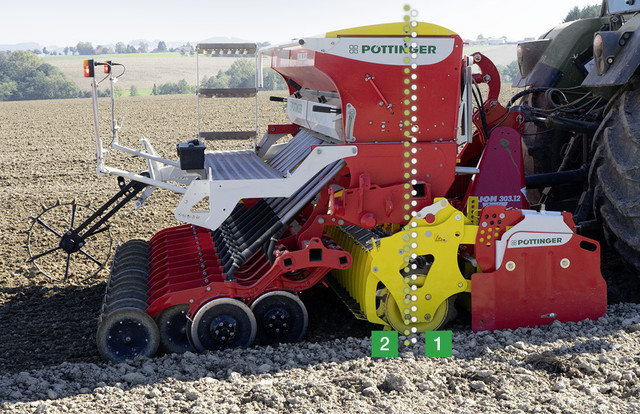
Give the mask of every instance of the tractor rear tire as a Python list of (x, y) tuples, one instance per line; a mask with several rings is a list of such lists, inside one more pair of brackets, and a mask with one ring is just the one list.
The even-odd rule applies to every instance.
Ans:
[(594, 147), (595, 151), (590, 171), (590, 184), (594, 190), (594, 214), (602, 223), (607, 243), (614, 248), (627, 263), (640, 273), (640, 87), (629, 87), (608, 103), (605, 117), (594, 137)]

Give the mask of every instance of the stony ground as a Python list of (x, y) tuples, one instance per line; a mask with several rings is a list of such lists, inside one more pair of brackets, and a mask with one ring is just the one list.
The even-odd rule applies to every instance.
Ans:
[[(54, 218), (65, 208), (52, 206), (71, 202), (101, 204), (118, 190), (115, 178), (96, 177), (90, 100), (0, 103), (0, 189), (4, 215), (0, 216), (0, 387), (0, 410), (12, 412), (369, 412), (638, 412), (640, 401), (640, 313), (639, 296), (630, 284), (612, 284), (608, 314), (598, 321), (551, 325), (543, 328), (473, 334), (464, 316), (453, 325), (453, 358), (424, 358), (424, 337), (414, 347), (400, 347), (400, 358), (371, 359), (369, 332), (376, 327), (354, 320), (335, 297), (321, 286), (302, 295), (310, 314), (310, 330), (303, 343), (194, 355), (167, 355), (120, 364), (102, 362), (94, 346), (98, 311), (106, 279), (106, 272), (76, 286), (48, 281), (27, 262), (23, 245), (32, 222), (28, 217), (42, 212), (42, 202)], [(126, 117), (120, 142), (138, 148), (137, 139), (144, 133), (162, 155), (175, 159), (175, 144), (196, 135), (195, 100), (191, 95), (154, 98), (131, 98), (118, 100), (117, 113)], [(164, 192), (156, 192), (139, 212), (129, 205), (112, 220), (111, 234), (116, 241), (149, 237), (159, 230), (176, 223), (172, 213), (177, 198)], [(239, 115), (251, 125), (252, 113), (238, 101), (225, 106), (205, 100), (203, 131), (242, 128)], [(266, 95), (260, 97), (260, 130), (270, 122), (284, 122), (279, 103), (268, 103)], [(630, 278), (613, 254), (605, 250), (602, 271), (610, 281)], [(145, 166), (110, 153), (110, 164), (139, 171)], [(108, 141), (109, 109), (106, 101), (101, 101), (102, 138)], [(81, 263), (72, 270), (72, 277), (79, 277), (87, 265)], [(64, 256), (55, 257), (59, 270), (64, 268)], [(248, 145), (230, 142), (230, 146)]]
[(15, 412), (103, 412), (106, 408), (115, 412), (203, 413), (210, 412), (387, 412), (512, 412), (593, 413), (636, 412), (640, 409), (640, 369), (637, 349), (640, 345), (640, 306), (636, 304), (618, 304), (610, 307), (607, 315), (597, 322), (557, 323), (543, 328), (473, 334), (467, 326), (453, 326), (454, 357), (450, 358), (425, 358), (423, 345), (402, 349), (399, 358), (375, 359), (370, 357), (370, 340), (365, 337), (315, 341), (269, 347), (258, 347), (203, 354), (170, 355), (124, 363), (63, 362), (49, 367), (0, 375), (0, 396), (4, 410)]

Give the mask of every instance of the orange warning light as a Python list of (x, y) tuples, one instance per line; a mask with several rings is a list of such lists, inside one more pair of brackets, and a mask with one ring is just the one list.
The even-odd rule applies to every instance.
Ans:
[(88, 59), (83, 61), (84, 71), (84, 77), (94, 77), (94, 60), (92, 59)]

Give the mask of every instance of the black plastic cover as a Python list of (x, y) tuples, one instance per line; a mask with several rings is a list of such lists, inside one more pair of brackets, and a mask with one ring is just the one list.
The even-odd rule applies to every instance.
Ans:
[(183, 170), (193, 170), (204, 169), (204, 152), (206, 147), (204, 143), (196, 139), (190, 141), (178, 143), (177, 148), (180, 164), (180, 168)]

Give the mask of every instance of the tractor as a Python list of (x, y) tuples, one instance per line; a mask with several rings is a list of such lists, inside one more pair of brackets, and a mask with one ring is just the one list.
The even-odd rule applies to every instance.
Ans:
[[(177, 144), (177, 161), (161, 158), (145, 137), (140, 151), (118, 143), (119, 125), (112, 110), (112, 148), (146, 160), (148, 168), (139, 174), (109, 165), (98, 127), (97, 102), (98, 68), (103, 68), (112, 85), (119, 65), (115, 62), (85, 61), (85, 75), (92, 80), (97, 173), (119, 178), (122, 190), (86, 220), (61, 231), (59, 243), (50, 248), (87, 259), (84, 247), (105, 230), (106, 220), (131, 199), (140, 206), (154, 189), (162, 189), (182, 195), (173, 215), (183, 224), (160, 231), (149, 240), (130, 240), (116, 247), (98, 323), (97, 346), (104, 358), (117, 361), (155, 354), (160, 347), (166, 352), (202, 351), (299, 341), (308, 327), (308, 313), (298, 294), (321, 282), (331, 286), (357, 317), (409, 336), (441, 328), (454, 317), (456, 304), (467, 305), (475, 331), (513, 328), (598, 318), (606, 312), (606, 285), (600, 271), (600, 244), (579, 234), (570, 213), (530, 209), (526, 196), (522, 147), (525, 119), (522, 113), (499, 104), (500, 77), (493, 63), (480, 53), (463, 56), (463, 41), (455, 32), (434, 24), (414, 21), (351, 28), (261, 49), (254, 44), (198, 44), (198, 53), (256, 55), (257, 88), (237, 89), (198, 88), (198, 97), (255, 96), (260, 83), (262, 56), (271, 58), (271, 67), (285, 79), (289, 93), (286, 98), (272, 97), (291, 123), (271, 125), (251, 150), (218, 151), (205, 148), (221, 139), (253, 137), (256, 131), (199, 131), (195, 139)], [(31, 253), (34, 263), (45, 259), (49, 250)], [(483, 96), (478, 84), (487, 84), (488, 92)]]
[(606, 240), (636, 272), (640, 271), (640, 175), (638, 171), (640, 150), (640, 77), (638, 73), (640, 62), (640, 3), (632, 0), (603, 0), (600, 17), (577, 20), (559, 25), (536, 40), (518, 44), (517, 57), (521, 75), (515, 85), (527, 87), (511, 103), (522, 97), (518, 105), (511, 108), (525, 114), (526, 123), (523, 138), (530, 200), (549, 207), (573, 212), (575, 222), (583, 232), (603, 231)]

